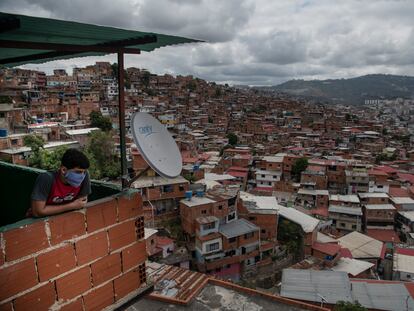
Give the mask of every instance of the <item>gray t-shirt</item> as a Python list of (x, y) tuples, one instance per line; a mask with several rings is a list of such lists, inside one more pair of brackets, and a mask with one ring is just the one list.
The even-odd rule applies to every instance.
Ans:
[[(58, 172), (46, 172), (40, 174), (37, 178), (31, 195), (31, 199), (37, 201), (47, 201), (51, 193), (53, 184), (55, 180), (58, 175)], [(74, 197), (65, 197), (66, 193), (61, 193), (64, 198), (62, 202), (55, 202), (54, 204), (64, 203), (68, 203), (73, 200), (77, 198), (89, 195), (91, 192), (91, 186), (90, 182), (89, 173), (86, 171), (86, 175), (80, 187), (79, 193)]]

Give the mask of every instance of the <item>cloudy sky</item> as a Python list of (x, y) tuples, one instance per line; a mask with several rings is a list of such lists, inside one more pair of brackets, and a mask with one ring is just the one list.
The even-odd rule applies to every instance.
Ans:
[[(414, 75), (414, 0), (199, 0), (0, 0), (0, 11), (69, 20), (184, 36), (205, 40), (207, 43), (167, 47), (152, 52), (126, 56), (126, 66), (136, 66), (160, 74), (168, 73), (186, 75), (190, 74), (211, 81), (234, 84), (273, 85), (292, 79), (346, 78), (371, 73)], [(97, 60), (117, 61), (114, 55), (96, 58), (78, 58), (27, 67), (49, 72), (55, 68), (70, 68), (92, 64)]]

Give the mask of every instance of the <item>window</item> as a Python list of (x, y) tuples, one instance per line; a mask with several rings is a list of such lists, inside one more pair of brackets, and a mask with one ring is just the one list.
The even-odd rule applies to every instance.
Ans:
[(265, 178), (265, 175), (263, 174), (260, 176), (263, 178)]
[(256, 217), (254, 216), (250, 216), (247, 218), (251, 221), (255, 221), (256, 219)]
[(233, 243), (236, 242), (236, 237), (231, 237), (233, 238), (229, 238), (228, 241), (229, 243)]
[(341, 228), (342, 227), (345, 227), (345, 223), (340, 223)]
[(208, 212), (206, 210), (202, 210), (201, 213), (202, 214), (206, 214)]
[(266, 232), (265, 228), (264, 230), (263, 228), (261, 231), (262, 234), (265, 234)]
[(0, 112), (0, 118), (5, 118), (5, 113), (4, 112)]
[(219, 248), (219, 242), (215, 242), (217, 243), (207, 244), (206, 247), (206, 251), (209, 252), (216, 250), (220, 249)]
[(183, 185), (179, 185), (179, 191), (181, 192), (185, 190)]
[(356, 225), (352, 225), (352, 229), (356, 229), (358, 227)]
[(218, 207), (219, 210), (222, 210), (223, 208), (222, 204), (221, 206), (220, 204)]
[(172, 185), (166, 185), (162, 187), (162, 192), (165, 193), (169, 193), (173, 192), (173, 188)]
[(203, 230), (207, 230), (214, 229), (215, 227), (215, 222), (211, 222), (213, 223), (204, 224), (203, 226)]
[(245, 240), (246, 239), (248, 239), (254, 236), (254, 232), (251, 232), (244, 235)]
[(18, 144), (18, 140), (17, 139), (13, 139), (12, 141), (11, 139), (11, 144), (13, 145), (17, 145)]

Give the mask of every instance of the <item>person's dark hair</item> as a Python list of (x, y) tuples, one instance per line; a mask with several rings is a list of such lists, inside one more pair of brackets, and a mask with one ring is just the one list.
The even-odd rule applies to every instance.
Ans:
[(88, 169), (90, 165), (88, 158), (80, 151), (72, 148), (67, 150), (66, 151), (62, 157), (61, 162), (61, 164), (67, 168), (68, 169), (72, 169), (76, 167), (78, 167), (82, 169)]

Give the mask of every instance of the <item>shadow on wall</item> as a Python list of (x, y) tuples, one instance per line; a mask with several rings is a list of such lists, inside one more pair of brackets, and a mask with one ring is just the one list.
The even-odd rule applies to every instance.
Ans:
[[(15, 223), (24, 219), (26, 212), (30, 205), (30, 196), (37, 176), (45, 170), (16, 165), (0, 161), (0, 227)], [(90, 202), (119, 193), (122, 190), (117, 185), (96, 181), (91, 182), (92, 192), (88, 199)]]

